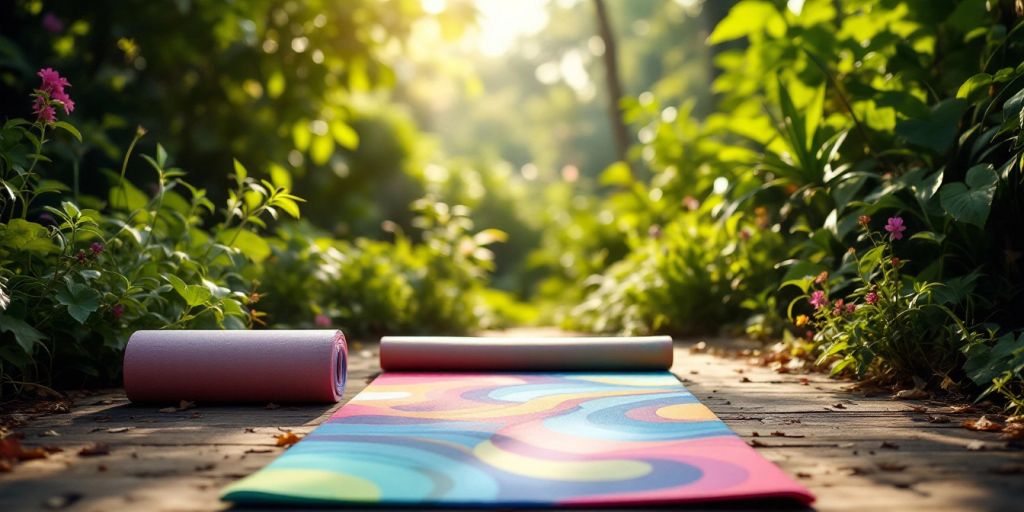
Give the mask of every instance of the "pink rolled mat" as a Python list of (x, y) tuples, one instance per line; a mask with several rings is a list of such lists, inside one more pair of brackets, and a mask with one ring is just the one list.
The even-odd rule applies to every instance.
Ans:
[(253, 331), (178, 330), (142, 330), (132, 335), (126, 348), (124, 359), (124, 385), (127, 396), (132, 402), (176, 402), (182, 400), (207, 402), (337, 402), (343, 393), (346, 379), (347, 345), (343, 332), (335, 330), (277, 330)]
[(382, 369), (388, 371), (634, 371), (670, 369), (673, 361), (672, 339), (667, 336), (627, 337), (574, 337), (554, 338), (532, 337), (464, 337), (422, 336), (384, 336), (380, 344), (380, 361)]

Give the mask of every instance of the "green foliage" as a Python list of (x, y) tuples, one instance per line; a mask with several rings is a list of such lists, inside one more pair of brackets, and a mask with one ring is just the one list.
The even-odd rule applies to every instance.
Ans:
[[(1018, 358), (1021, 305), (1024, 301), (1021, 217), (1024, 195), (1024, 147), (1019, 136), (1024, 125), (1024, 30), (1017, 14), (998, 2), (882, 2), (810, 0), (803, 3), (748, 0), (738, 2), (712, 31), (709, 42), (716, 45), (715, 111), (699, 118), (687, 102), (665, 109), (654, 94), (627, 103), (626, 119), (637, 128), (641, 143), (632, 154), (650, 170), (650, 179), (636, 178), (623, 163), (608, 168), (601, 182), (615, 190), (606, 201), (628, 242), (629, 253), (592, 277), (579, 280), (590, 292), (570, 317), (577, 329), (677, 332), (692, 327), (715, 328), (735, 317), (741, 304), (755, 314), (746, 325), (751, 334), (778, 333), (780, 315), (797, 315), (796, 334), (812, 334), (811, 348), (836, 370), (896, 378), (919, 377), (936, 384), (977, 385), (1020, 406), (1022, 379)], [(886, 218), (898, 214), (906, 218), (906, 239), (894, 245), (876, 233), (856, 229), (864, 217)], [(751, 234), (748, 251), (728, 252), (730, 225), (740, 219)], [(808, 310), (805, 299), (813, 291), (825, 293), (830, 307)], [(666, 226), (659, 240), (636, 242), (656, 226)], [(821, 271), (831, 271), (832, 279), (815, 283)], [(835, 304), (854, 305), (852, 310), (832, 312)], [(686, 204), (700, 205), (700, 216), (687, 211)], [(879, 295), (876, 303), (862, 302), (869, 292)], [(739, 277), (747, 286), (727, 286)]]

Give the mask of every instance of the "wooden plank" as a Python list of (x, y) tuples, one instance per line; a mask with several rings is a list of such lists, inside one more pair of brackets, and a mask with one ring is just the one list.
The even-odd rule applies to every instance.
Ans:
[[(692, 344), (679, 343), (673, 371), (688, 388), (748, 442), (757, 442), (759, 451), (813, 490), (819, 497), (819, 510), (910, 509), (948, 510), (971, 509), (1007, 510), (1019, 506), (1019, 497), (1024, 494), (1024, 453), (1011, 449), (994, 434), (965, 431), (958, 423), (977, 414), (948, 414), (951, 423), (928, 423), (927, 416), (947, 404), (929, 401), (903, 402), (846, 391), (850, 384), (817, 375), (782, 375), (736, 360), (688, 350)], [(221, 487), (266, 465), (284, 450), (274, 446), (274, 436), (284, 430), (307, 433), (328, 417), (339, 405), (287, 405), (267, 410), (265, 404), (222, 406), (198, 404), (195, 408), (173, 413), (159, 413), (160, 405), (130, 405), (118, 389), (77, 400), (69, 413), (27, 418), (24, 444), (62, 447), (48, 459), (21, 463), (13, 473), (0, 474), (0, 511), (35, 510), (61, 504), (64, 510), (100, 511), (115, 510), (224, 510), (217, 497)], [(378, 372), (376, 346), (353, 343), (345, 401), (355, 395)], [(78, 457), (77, 451), (91, 442), (106, 442), (111, 448), (108, 456)], [(980, 443), (987, 451), (967, 450)], [(898, 449), (881, 447), (883, 442), (894, 444)], [(788, 437), (771, 436), (778, 430)], [(717, 342), (736, 345), (734, 339)]]

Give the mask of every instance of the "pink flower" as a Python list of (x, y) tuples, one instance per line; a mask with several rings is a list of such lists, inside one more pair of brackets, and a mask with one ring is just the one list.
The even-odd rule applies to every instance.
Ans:
[(47, 31), (54, 34), (57, 34), (63, 31), (64, 27), (64, 22), (53, 13), (48, 11), (43, 17), (41, 21), (42, 27)]
[(878, 301), (878, 295), (876, 292), (872, 291), (872, 292), (867, 293), (865, 297), (865, 302), (872, 305), (876, 304)]
[(330, 327), (332, 322), (330, 317), (324, 314), (317, 314), (314, 320), (314, 324), (319, 327)]
[(118, 303), (111, 306), (111, 312), (112, 316), (116, 319), (120, 319), (124, 313), (125, 308), (122, 304)]
[(33, 111), (39, 120), (48, 123), (56, 122), (56, 113), (55, 106), (63, 109), (66, 115), (71, 113), (75, 108), (75, 103), (65, 91), (65, 87), (70, 87), (69, 81), (51, 68), (42, 68), (37, 74), (41, 79), (40, 87), (34, 93)]
[(902, 218), (898, 216), (889, 217), (885, 230), (889, 232), (892, 240), (899, 240), (903, 238), (903, 231), (907, 230)]
[(851, 303), (846, 305), (846, 312), (847, 314), (851, 314), (855, 312), (857, 307), (855, 303)]
[(751, 235), (750, 231), (748, 229), (744, 228), (740, 230), (739, 234), (739, 238), (744, 241), (748, 241), (750, 239)]
[(834, 303), (834, 307), (832, 313), (833, 315), (838, 316), (843, 314), (845, 310), (844, 305), (844, 299), (837, 299)]
[(79, 263), (80, 264), (85, 264), (87, 260), (87, 255), (85, 251), (84, 250), (80, 250), (76, 253), (75, 258)]
[(828, 301), (823, 291), (817, 290), (812, 293), (809, 302), (815, 309), (819, 309), (828, 305)]
[(102, 253), (104, 249), (104, 245), (101, 243), (97, 242), (93, 242), (90, 246), (90, 251), (95, 255)]

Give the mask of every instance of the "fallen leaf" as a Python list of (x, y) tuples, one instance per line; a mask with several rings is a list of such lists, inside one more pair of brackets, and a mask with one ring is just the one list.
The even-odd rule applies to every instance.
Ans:
[(249, 449), (244, 452), (244, 453), (249, 454), (270, 453), (274, 450), (268, 449)]
[(276, 442), (276, 446), (281, 447), (289, 447), (300, 441), (300, 437), (290, 431), (286, 431), (285, 433), (279, 435), (275, 435)]
[(982, 441), (974, 440), (976, 441), (972, 441), (965, 446), (968, 451), (982, 451), (986, 449), (986, 444)]
[(255, 428), (249, 427), (250, 428), (245, 428), (244, 431), (246, 433), (254, 433), (256, 432)]
[(810, 379), (806, 377), (801, 377), (799, 380), (800, 384), (805, 386), (809, 385), (810, 381)]
[(757, 431), (753, 431), (755, 432), (752, 432), (752, 437), (759, 437), (759, 433)]
[(926, 399), (930, 397), (930, 394), (922, 389), (915, 388), (913, 389), (907, 389), (898, 391), (894, 394), (892, 398), (894, 399), (915, 400)]
[(802, 472), (799, 472), (795, 474), (798, 478), (807, 479), (811, 478), (812, 476), (811, 474)]
[(831, 406), (834, 408), (839, 409), (846, 409), (846, 406), (841, 403), (837, 403)]
[(177, 408), (172, 406), (173, 407), (168, 407), (162, 408), (157, 411), (160, 413), (173, 413), (178, 411), (178, 409)]
[(893, 463), (883, 462), (876, 464), (878, 468), (884, 471), (893, 472), (900, 472), (904, 471), (907, 467), (907, 465), (897, 464), (899, 463)]
[(0, 440), (0, 459), (6, 459), (16, 461), (22, 461), (46, 458), (48, 454), (43, 448), (37, 447), (27, 449), (21, 445), (20, 439), (9, 436)]
[(929, 415), (926, 420), (930, 423), (942, 424), (951, 422), (951, 418), (949, 416), (941, 415)]
[(909, 410), (910, 412), (919, 413), (926, 413), (928, 409), (924, 406), (912, 406)]
[(839, 468), (850, 471), (851, 476), (855, 475), (859, 476), (866, 475), (873, 473), (873, 470), (861, 467), (854, 466), (848, 467)]
[(752, 382), (748, 377), (744, 377), (739, 381), (742, 383), (748, 383)]
[(78, 453), (79, 456), (87, 457), (90, 456), (99, 456), (108, 455), (110, 452), (110, 448), (106, 443), (96, 442), (82, 448)]
[(60, 436), (60, 434), (54, 430), (48, 430), (38, 434), (39, 437), (56, 437)]
[(1024, 423), (1018, 422), (1013, 423), (1006, 423), (1002, 431), (1001, 439), (1012, 440), (1020, 440), (1024, 439)]
[(771, 436), (779, 437), (794, 438), (803, 438), (806, 436), (802, 435), (789, 435), (781, 431), (776, 431), (771, 433)]
[(769, 446), (756, 439), (754, 439), (749, 442), (750, 446), (755, 447), (762, 447)]
[(900, 446), (896, 444), (888, 441), (883, 441), (880, 446), (881, 448), (898, 450)]
[(106, 432), (111, 433), (123, 433), (131, 430), (135, 427), (125, 426), (127, 427), (122, 427), (110, 428), (106, 430)]
[(975, 431), (994, 432), (1000, 432), (1003, 428), (1003, 424), (990, 420), (985, 415), (976, 420), (966, 420), (960, 424), (964, 428)]
[(206, 463), (208, 464), (198, 465), (194, 467), (195, 471), (206, 471), (214, 469), (217, 466), (213, 463)]

